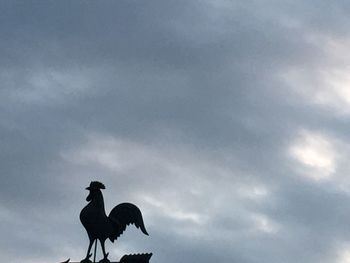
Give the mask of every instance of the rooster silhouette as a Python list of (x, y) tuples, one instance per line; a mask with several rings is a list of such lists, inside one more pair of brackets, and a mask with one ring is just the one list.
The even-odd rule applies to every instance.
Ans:
[(108, 216), (106, 214), (104, 205), (104, 201), (101, 189), (105, 189), (105, 185), (100, 182), (94, 181), (85, 189), (89, 190), (89, 194), (86, 199), (89, 203), (83, 208), (80, 214), (80, 219), (87, 232), (89, 239), (89, 244), (86, 258), (79, 262), (84, 263), (91, 263), (90, 257), (91, 257), (90, 251), (94, 241), (98, 239), (100, 241), (103, 254), (103, 258), (98, 263), (106, 263), (110, 262), (107, 257), (109, 253), (105, 253), (105, 242), (108, 237), (113, 242), (121, 235), (129, 224), (133, 224), (138, 228), (146, 235), (148, 234), (145, 228), (141, 212), (138, 207), (130, 203), (122, 203), (113, 208)]

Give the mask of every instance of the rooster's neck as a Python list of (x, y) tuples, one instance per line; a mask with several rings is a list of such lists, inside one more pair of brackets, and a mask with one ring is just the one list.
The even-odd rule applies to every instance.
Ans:
[(99, 189), (98, 191), (95, 192), (91, 201), (90, 204), (91, 205), (97, 208), (105, 213), (104, 201), (102, 193)]

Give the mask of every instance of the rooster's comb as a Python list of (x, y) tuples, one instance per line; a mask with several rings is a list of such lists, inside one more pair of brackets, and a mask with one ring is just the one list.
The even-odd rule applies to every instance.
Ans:
[(94, 189), (105, 189), (105, 188), (104, 184), (98, 181), (92, 181), (90, 184), (89, 188)]

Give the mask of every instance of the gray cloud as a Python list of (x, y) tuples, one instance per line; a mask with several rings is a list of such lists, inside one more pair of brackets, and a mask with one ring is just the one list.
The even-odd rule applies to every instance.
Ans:
[(346, 90), (348, 27), (347, 4), (340, 1), (312, 4), (301, 1), (267, 2), (247, 1), (151, 1), (81, 2), (77, 1), (23, 2), (2, 1), (0, 57), (0, 112), (1, 158), (0, 247), (4, 260), (15, 262), (59, 261), (67, 257), (78, 259), (85, 254), (86, 236), (78, 220), (78, 214), (85, 202), (84, 186), (91, 180), (101, 180), (106, 184), (105, 197), (107, 210), (122, 201), (132, 201), (141, 207), (151, 237), (144, 237), (130, 228), (118, 243), (108, 245), (114, 259), (125, 253), (154, 251), (152, 262), (281, 262), (345, 262), (350, 249), (347, 227), (349, 216), (347, 205), (350, 185), (347, 179), (349, 96)]

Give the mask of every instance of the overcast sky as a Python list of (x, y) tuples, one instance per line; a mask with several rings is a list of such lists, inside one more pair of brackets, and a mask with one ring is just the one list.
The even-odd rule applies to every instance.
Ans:
[(69, 258), (78, 261), (84, 258), (88, 243), (86, 232), (79, 220), (79, 212), (86, 204), (87, 192), (84, 188), (94, 179), (106, 184), (104, 192), (107, 214), (116, 204), (127, 201), (137, 204), (142, 211), (149, 238), (131, 226), (116, 243), (106, 244), (112, 260), (118, 260), (123, 254), (153, 252), (152, 263), (199, 263), (226, 262), (249, 263), (350, 263), (350, 3), (341, 0), (327, 1), (278, 0), (146, 1), (119, 0), (115, 1), (0, 1), (0, 255), (3, 262), (20, 263), (59, 262)]

